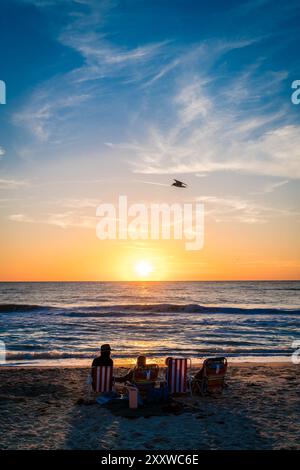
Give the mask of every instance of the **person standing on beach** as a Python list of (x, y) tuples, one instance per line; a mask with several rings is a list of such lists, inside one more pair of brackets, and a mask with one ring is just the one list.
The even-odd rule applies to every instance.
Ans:
[(111, 348), (109, 344), (103, 344), (102, 346), (101, 344), (101, 349), (100, 356), (96, 357), (93, 361), (92, 363), (92, 367), (103, 366), (113, 366), (113, 361), (110, 356), (111, 354)]

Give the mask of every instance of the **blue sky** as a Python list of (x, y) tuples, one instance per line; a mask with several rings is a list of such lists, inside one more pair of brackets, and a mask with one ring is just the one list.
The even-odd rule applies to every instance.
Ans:
[[(206, 2), (202, 1), (28, 0), (2, 0), (0, 20), (0, 78), (7, 84), (7, 105), (0, 107), (0, 197), (4, 223), (42, 221), (45, 213), (57, 214), (67, 227), (78, 215), (66, 208), (65, 201), (79, 201), (82, 226), (87, 226), (93, 205), (98, 200), (114, 200), (120, 192), (129, 194), (134, 200), (173, 199), (162, 186), (155, 189), (144, 182), (165, 184), (178, 175), (190, 183), (191, 191), (178, 196), (182, 201), (201, 198), (206, 204), (208, 213), (216, 222), (258, 224), (282, 218), (292, 224), (299, 218), (298, 195), (300, 132), (300, 107), (291, 103), (291, 82), (300, 78), (299, 39), (300, 8), (298, 0), (273, 2), (267, 0)], [(82, 200), (86, 201), (88, 216), (84, 211)]]
[[(40, 152), (46, 150), (46, 158), (55, 158), (56, 146), (60, 141), (67, 152), (73, 152), (72, 142), (77, 151), (82, 147), (95, 151), (106, 143), (119, 144), (132, 142), (142, 135), (146, 142), (149, 137), (149, 129), (158, 129), (167, 135), (182, 117), (180, 106), (187, 113), (186, 98), (200, 104), (199, 113), (192, 117), (190, 123), (195, 127), (214, 117), (225, 119), (229, 114), (233, 127), (237, 121), (248, 123), (253, 118), (262, 118), (261, 125), (252, 127), (240, 137), (247, 139), (283, 125), (299, 123), (299, 110), (290, 103), (291, 81), (300, 75), (297, 46), (299, 42), (299, 9), (296, 2), (205, 2), (179, 1), (170, 3), (166, 1), (147, 2), (143, 1), (118, 2), (112, 1), (28, 1), (5, 1), (1, 3), (1, 78), (6, 81), (8, 89), (8, 104), (1, 117), (1, 143), (10, 156), (2, 162), (4, 168), (17, 164), (28, 144), (30, 157), (40, 159)], [(163, 162), (165, 170), (176, 168)]]

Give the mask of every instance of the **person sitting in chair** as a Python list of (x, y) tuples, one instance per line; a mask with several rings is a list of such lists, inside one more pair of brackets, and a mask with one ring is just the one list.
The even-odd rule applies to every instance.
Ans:
[(128, 373), (123, 376), (117, 377), (115, 377), (115, 381), (118, 382), (122, 383), (129, 382), (133, 382), (134, 377), (134, 373), (137, 368), (142, 368), (146, 367), (146, 357), (141, 355), (137, 357), (137, 359), (136, 366), (129, 371)]
[(101, 348), (100, 356), (99, 356), (95, 358), (94, 359), (92, 363), (92, 367), (105, 366), (113, 366), (113, 361), (110, 356), (111, 354), (111, 348), (109, 344), (103, 344), (102, 343)]
[(104, 393), (112, 391), (113, 383), (113, 361), (110, 356), (111, 354), (111, 348), (109, 344), (102, 344), (101, 347), (100, 355), (93, 360), (91, 369), (91, 373), (88, 378), (88, 384), (91, 385), (94, 392), (99, 392)]
[(125, 375), (121, 377), (116, 377), (115, 380), (117, 382), (128, 382), (138, 388), (140, 398), (143, 400), (152, 400), (153, 391), (158, 378), (159, 368), (157, 364), (146, 364), (146, 356), (138, 356), (136, 366), (132, 369)]

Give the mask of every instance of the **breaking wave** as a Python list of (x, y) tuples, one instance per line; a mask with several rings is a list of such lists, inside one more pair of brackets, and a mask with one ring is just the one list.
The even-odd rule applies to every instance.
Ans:
[(0, 304), (0, 313), (21, 312), (19, 313), (25, 312), (23, 313), (28, 312), (30, 313), (36, 311), (46, 310), (50, 310), (54, 309), (54, 307), (42, 305), (26, 304)]
[(0, 313), (7, 313), (15, 312), (20, 313), (29, 313), (37, 311), (42, 312), (53, 312), (64, 316), (79, 317), (115, 315), (140, 313), (144, 314), (163, 313), (175, 313), (228, 314), (240, 314), (245, 315), (249, 314), (256, 315), (282, 315), (286, 314), (291, 315), (296, 315), (300, 314), (300, 309), (253, 308), (230, 307), (214, 306), (205, 306), (197, 304), (167, 304), (162, 303), (158, 304), (129, 304), (109, 305), (66, 307), (58, 307), (43, 305), (17, 304), (0, 304)]
[(264, 308), (252, 308), (203, 306), (198, 304), (128, 304), (122, 305), (101, 306), (69, 308), (60, 313), (65, 316), (76, 317), (126, 316), (129, 315), (134, 316), (160, 314), (216, 314), (220, 314), (255, 315), (296, 315), (300, 314), (300, 309), (286, 309)]

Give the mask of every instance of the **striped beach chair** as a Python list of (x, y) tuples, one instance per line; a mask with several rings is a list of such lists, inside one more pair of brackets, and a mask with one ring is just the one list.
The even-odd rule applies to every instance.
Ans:
[(173, 358), (171, 357), (167, 359), (167, 374), (166, 376), (169, 394), (183, 394), (191, 391), (188, 375), (188, 369), (191, 369), (191, 358)]
[(95, 367), (92, 367), (91, 379), (91, 383), (93, 391), (99, 393), (111, 392), (112, 391), (113, 383), (113, 366), (99, 366)]

